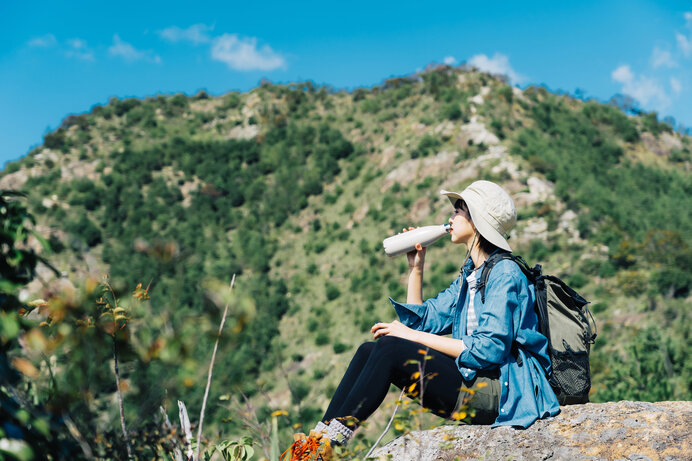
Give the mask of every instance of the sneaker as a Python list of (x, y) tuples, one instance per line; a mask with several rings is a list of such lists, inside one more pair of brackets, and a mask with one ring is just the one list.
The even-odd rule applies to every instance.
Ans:
[(290, 461), (333, 461), (333, 451), (331, 445), (331, 441), (320, 432), (311, 431), (309, 436), (305, 436), (305, 434), (301, 433), (294, 434), (294, 443), (281, 455), (280, 460), (283, 461), (286, 454), (289, 453)]

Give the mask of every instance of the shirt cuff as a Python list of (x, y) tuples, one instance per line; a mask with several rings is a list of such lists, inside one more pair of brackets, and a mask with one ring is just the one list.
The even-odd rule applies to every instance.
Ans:
[(392, 304), (401, 322), (406, 326), (413, 327), (418, 324), (422, 320), (426, 307), (424, 304), (417, 304), (401, 303), (396, 301), (389, 297), (389, 300)]
[(470, 354), (470, 349), (473, 342), (473, 337), (466, 335), (461, 335), (458, 339), (462, 340), (464, 344), (465, 348), (459, 355), (456, 359), (457, 365), (460, 370), (462, 370), (462, 374), (466, 380), (467, 377), (464, 374), (463, 370), (472, 370), (475, 377), (475, 370), (468, 368), (468, 365), (477, 365), (476, 360), (473, 360), (473, 358)]
[(458, 368), (461, 374), (464, 381), (472, 381), (476, 376), (477, 372), (478, 371), (473, 369), (464, 367), (462, 366), (458, 366)]
[(467, 367), (464, 359), (468, 357), (469, 351), (470, 351), (469, 346), (472, 342), (472, 338), (467, 335), (462, 335), (459, 339), (464, 343), (464, 349), (459, 355), (456, 359), (456, 363), (459, 370), (462, 376), (463, 380), (467, 381), (471, 381), (476, 377), (477, 371), (476, 369)]

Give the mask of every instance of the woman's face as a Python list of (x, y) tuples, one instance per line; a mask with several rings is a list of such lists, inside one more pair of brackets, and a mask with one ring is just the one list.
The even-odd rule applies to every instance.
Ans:
[(450, 234), (452, 243), (462, 243), (466, 244), (474, 235), (475, 231), (468, 208), (464, 201), (460, 199), (455, 202), (453, 215), (448, 219), (452, 227)]

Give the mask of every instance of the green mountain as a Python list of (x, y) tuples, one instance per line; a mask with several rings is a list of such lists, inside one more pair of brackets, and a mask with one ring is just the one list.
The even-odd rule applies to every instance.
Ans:
[[(150, 300), (132, 307), (127, 333), (120, 336), (126, 417), (133, 431), (148, 435), (160, 404), (175, 416), (175, 400), (185, 400), (191, 415), (199, 413), (211, 352), (225, 302), (231, 302), (231, 322), (220, 341), (206, 419), (211, 439), (245, 432), (244, 423), (269, 421), (272, 411), (283, 409), (282, 437), (287, 438), (293, 424), (311, 425), (322, 413), (357, 344), (369, 339), (370, 325), (396, 316), (386, 297), (405, 297), (406, 258), (388, 259), (380, 242), (403, 227), (446, 222), (451, 209), (439, 189), (460, 190), (477, 178), (498, 182), (511, 193), (519, 209), (519, 222), (510, 239), (516, 253), (567, 281), (589, 300), (598, 325), (598, 338), (592, 352), (593, 402), (626, 399), (657, 401), (692, 399), (690, 353), (690, 291), (692, 287), (692, 141), (658, 120), (655, 113), (627, 115), (616, 107), (556, 94), (540, 87), (512, 88), (503, 79), (464, 68), (440, 66), (412, 76), (391, 79), (376, 87), (345, 92), (307, 82), (288, 85), (265, 83), (250, 92), (211, 97), (204, 93), (111, 101), (84, 114), (71, 116), (38, 147), (0, 173), (0, 188), (26, 191), (28, 208), (37, 217), (36, 231), (47, 239), (49, 252), (32, 239), (28, 241), (64, 275), (58, 279), (46, 268), (22, 291), (25, 298), (53, 299), (50, 314), (34, 312), (35, 322), (45, 321), (43, 353), (27, 353), (37, 371), (29, 374), (36, 401), (68, 411), (88, 441), (106, 433), (119, 438), (112, 372), (112, 351), (102, 337), (59, 322), (63, 317), (87, 311), (98, 299), (93, 282), (108, 272), (114, 295), (127, 299), (138, 283), (150, 284)], [(458, 272), (464, 250), (442, 240), (429, 251), (423, 294), (428, 297), (445, 288)], [(235, 273), (237, 277), (232, 296), (226, 287)]]

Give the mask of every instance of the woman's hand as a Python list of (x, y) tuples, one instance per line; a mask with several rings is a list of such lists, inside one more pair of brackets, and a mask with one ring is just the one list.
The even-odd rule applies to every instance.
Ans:
[[(409, 266), (409, 270), (416, 268), (422, 270), (424, 265), (425, 259), (426, 248), (422, 247), (420, 243), (417, 243), (415, 249), (407, 253), (408, 264)], [(404, 228), (402, 232), (405, 232), (416, 229), (413, 227), (409, 227), (408, 229)]]
[(404, 325), (400, 322), (396, 320), (390, 323), (378, 322), (370, 329), (373, 334), (373, 338), (376, 339), (382, 336), (393, 336), (417, 342), (416, 340), (418, 332)]

